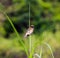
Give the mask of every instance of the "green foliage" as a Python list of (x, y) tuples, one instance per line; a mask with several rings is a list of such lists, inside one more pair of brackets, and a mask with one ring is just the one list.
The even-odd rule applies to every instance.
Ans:
[[(6, 7), (3, 9), (8, 15), (11, 19), (16, 29), (17, 29), (17, 31), (20, 33), (22, 32), (22, 33), (25, 31), (23, 29), (24, 29), (28, 27), (28, 25), (29, 24), (28, 21), (29, 21), (29, 2), (30, 2), (30, 20), (31, 20), (31, 24), (34, 24), (35, 25), (35, 28), (37, 30), (39, 29), (38, 33), (40, 31), (42, 31), (43, 32), (44, 30), (51, 29), (51, 26), (55, 25), (55, 22), (59, 21), (60, 22), (60, 13), (59, 13), (60, 12), (59, 2), (57, 1), (57, 2), (54, 1), (54, 2), (53, 1), (50, 1), (50, 0), (48, 1), (48, 0), (45, 1), (45, 0), (12, 0), (12, 4), (6, 8)], [(11, 28), (10, 23), (6, 20), (4, 26), (5, 26), (4, 28), (5, 28), (6, 31), (7, 32), (6, 34), (8, 33), (9, 30), (13, 32), (13, 29)], [(6, 27), (6, 26), (9, 26), (9, 27)], [(10, 27), (11, 29), (8, 28)], [(53, 23), (51, 24), (51, 22)], [(37, 31), (34, 31), (37, 32)], [(48, 27), (48, 26), (50, 26)], [(5, 19), (6, 19), (6, 18)], [(18, 26), (19, 25), (19, 26)], [(54, 29), (54, 28), (53, 28)], [(42, 31), (43, 30), (43, 31)]]
[[(50, 37), (47, 38), (49, 39), (45, 39), (47, 40), (50, 39), (51, 36), (53, 40), (53, 36), (54, 34), (55, 36), (57, 29), (59, 32), (60, 29), (58, 28), (60, 25), (60, 6), (58, 5), (60, 5), (58, 1), (57, 2), (54, 0), (55, 1), (49, 0), (11, 0), (12, 3), (9, 5), (4, 3), (4, 5), (2, 2), (0, 6), (1, 10), (1, 12), (2, 12), (4, 16), (5, 14), (5, 19), (6, 19), (3, 25), (4, 29), (1, 31), (5, 31), (1, 33), (4, 33), (6, 31), (5, 35), (6, 33), (7, 36), (12, 34), (9, 34), (15, 32), (15, 33), (17, 36), (16, 40), (14, 37), (14, 39), (11, 43), (11, 40), (9, 44), (4, 38), (3, 43), (4, 41), (8, 43), (6, 44), (8, 44), (6, 49), (9, 48), (11, 48), (11, 46), (15, 47), (13, 46), (15, 45), (21, 48), (20, 49), (22, 48), (23, 51), (26, 52), (28, 58), (32, 58), (35, 52), (36, 50), (37, 52), (37, 47), (39, 47), (38, 54), (39, 52), (41, 57), (42, 57), (42, 49), (40, 53), (40, 45), (42, 45), (42, 42), (44, 42), (45, 38), (44, 36), (46, 35), (47, 36), (48, 34), (45, 33), (45, 35), (43, 33), (44, 31), (48, 32), (47, 31), (51, 32), (50, 31), (54, 32), (53, 33), (53, 35), (49, 35)], [(32, 38), (30, 37), (24, 42), (22, 39), (22, 37), (20, 37), (20, 33), (21, 35), (24, 31), (26, 27), (27, 29), (29, 22), (29, 2), (30, 4), (30, 17), (31, 25), (32, 23), (35, 27), (35, 31), (33, 32), (35, 32), (33, 36), (32, 34)], [(54, 58), (53, 53), (51, 47), (47, 44), (46, 44), (50, 50), (53, 58)], [(4, 43), (3, 45), (4, 47), (2, 48), (6, 47), (4, 45), (7, 43)], [(29, 52), (29, 48), (31, 48), (31, 52), (30, 50)], [(11, 44), (13, 43), (14, 45)], [(3, 4), (3, 6), (1, 5)], [(57, 24), (57, 28), (56, 26)], [(30, 52), (30, 54), (28, 53)]]

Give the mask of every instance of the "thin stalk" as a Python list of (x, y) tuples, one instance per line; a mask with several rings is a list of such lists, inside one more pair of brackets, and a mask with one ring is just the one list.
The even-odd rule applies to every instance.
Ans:
[[(32, 52), (31, 54), (32, 48), (32, 44), (31, 35), (29, 38), (29, 58), (32, 58)], [(29, 28), (30, 26), (30, 1), (29, 3)]]

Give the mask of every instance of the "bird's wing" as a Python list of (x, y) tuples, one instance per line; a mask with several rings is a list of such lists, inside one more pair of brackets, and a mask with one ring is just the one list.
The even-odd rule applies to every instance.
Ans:
[(28, 30), (26, 32), (24, 37), (27, 37), (25, 36), (29, 35), (30, 31), (30, 28), (28, 28)]
[(28, 30), (26, 32), (24, 37), (27, 37), (27, 35), (31, 35), (33, 31), (33, 28), (28, 28)]

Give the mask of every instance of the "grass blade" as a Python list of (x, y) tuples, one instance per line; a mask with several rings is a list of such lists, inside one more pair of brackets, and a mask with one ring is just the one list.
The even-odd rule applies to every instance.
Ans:
[(50, 49), (52, 56), (52, 58), (54, 58), (53, 52), (51, 46), (49, 44), (45, 43), (44, 44)]

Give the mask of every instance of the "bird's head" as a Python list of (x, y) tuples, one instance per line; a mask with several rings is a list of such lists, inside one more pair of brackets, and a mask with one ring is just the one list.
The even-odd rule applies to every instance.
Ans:
[(34, 28), (34, 25), (31, 25), (31, 28)]

